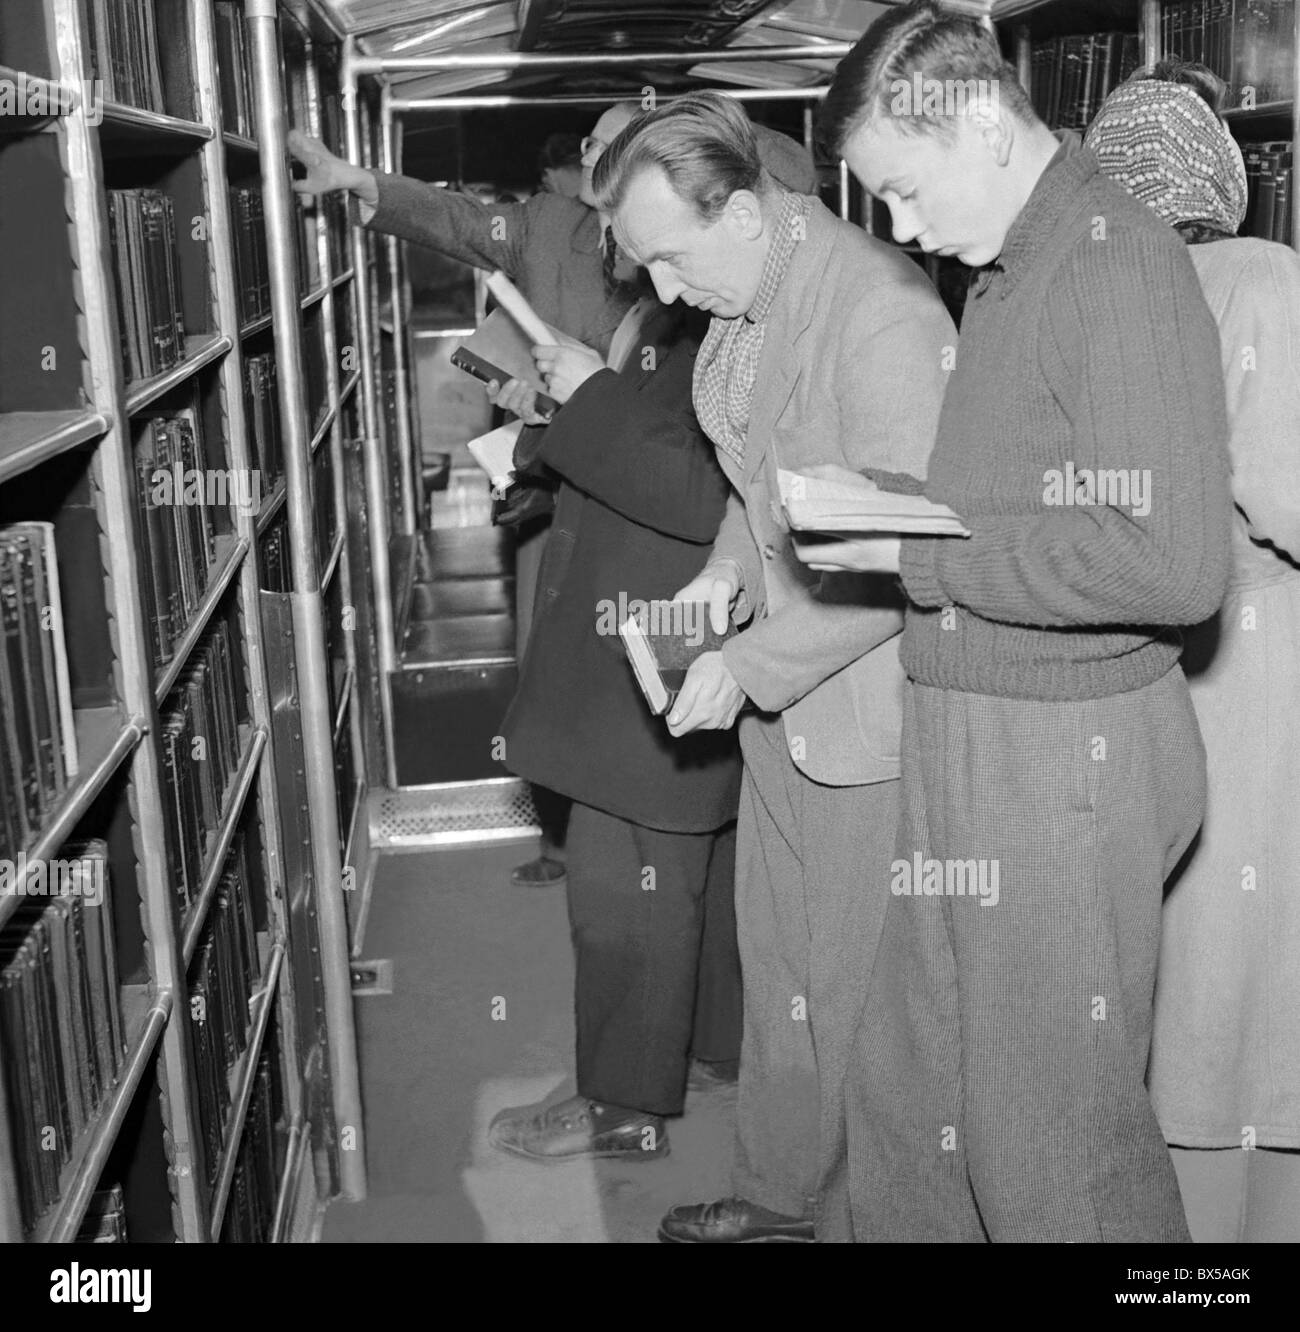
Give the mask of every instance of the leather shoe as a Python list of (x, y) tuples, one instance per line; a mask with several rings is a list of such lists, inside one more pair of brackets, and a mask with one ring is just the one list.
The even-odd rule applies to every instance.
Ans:
[(699, 1243), (814, 1242), (813, 1221), (776, 1213), (742, 1198), (725, 1198), (714, 1202), (678, 1206), (671, 1209), (660, 1224), (657, 1236), (662, 1243)]
[(660, 1116), (614, 1107), (579, 1095), (550, 1106), (535, 1105), (502, 1110), (491, 1122), (488, 1139), (495, 1147), (527, 1159), (548, 1162), (573, 1159), (616, 1158), (639, 1162), (667, 1156), (669, 1144), (664, 1121)]
[(565, 883), (567, 876), (565, 863), (543, 854), (514, 868), (511, 873), (511, 884), (517, 887), (546, 887)]

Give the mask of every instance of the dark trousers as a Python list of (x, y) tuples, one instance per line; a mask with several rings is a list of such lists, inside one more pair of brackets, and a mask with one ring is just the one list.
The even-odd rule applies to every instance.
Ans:
[(689, 1057), (723, 1061), (739, 1057), (742, 1014), (741, 987), (734, 914), (735, 824), (717, 833), (681, 834), (648, 829), (576, 802), (572, 806), (567, 839), (567, 895), (576, 967), (577, 1086), (580, 1095), (665, 1116), (682, 1113)]
[[(1189, 1239), (1175, 1172), (1145, 1088), (1163, 883), (1197, 830), (1205, 798), (1204, 752), (1184, 677), (1179, 669), (1130, 694), (1076, 702), (1032, 702), (908, 685), (904, 708), (902, 815), (883, 934), (845, 1086), (853, 1235), (859, 1241), (1165, 1242)], [(959, 876), (934, 873), (917, 896), (916, 857), (948, 866), (983, 869), (985, 893), (956, 892)]]

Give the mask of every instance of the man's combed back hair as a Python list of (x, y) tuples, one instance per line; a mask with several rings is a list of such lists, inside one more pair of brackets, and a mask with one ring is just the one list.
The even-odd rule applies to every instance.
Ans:
[(718, 217), (736, 190), (759, 190), (763, 171), (753, 127), (743, 108), (735, 100), (708, 91), (684, 95), (631, 121), (602, 154), (592, 174), (592, 190), (600, 210), (610, 213), (621, 206), (631, 181), (646, 168), (660, 167), (677, 196), (692, 206), (703, 221), (710, 222)]
[[(873, 22), (837, 68), (818, 120), (819, 137), (828, 154), (840, 156), (850, 135), (874, 119), (891, 119), (900, 132), (915, 134), (927, 132), (950, 137), (956, 129), (951, 107), (939, 115), (913, 106), (914, 75), (920, 75), (924, 87), (934, 80), (948, 87), (994, 86), (1000, 105), (1028, 124), (1036, 119), (1031, 102), (1019, 82), (1014, 68), (1003, 58), (997, 37), (973, 18), (943, 10), (934, 0), (916, 0), (890, 11)], [(895, 113), (895, 99), (904, 85), (908, 88), (907, 114)]]

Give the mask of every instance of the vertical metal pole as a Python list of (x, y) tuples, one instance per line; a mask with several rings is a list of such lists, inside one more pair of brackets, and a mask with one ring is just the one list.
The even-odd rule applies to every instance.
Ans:
[[(290, 924), (272, 736), (272, 706), (268, 689), (260, 605), (256, 515), (240, 509), (236, 515), (236, 528), (250, 548), (241, 568), (239, 593), (248, 663), (250, 713), (254, 727), (264, 729), (267, 740), (259, 763), (258, 790), (261, 837), (267, 861), (266, 903), (272, 946), (282, 941), (288, 947)], [(245, 414), (243, 349), (239, 337), (239, 306), (234, 267), (235, 246), (230, 217), (225, 145), (219, 132), (203, 148), (209, 183), (210, 234), (214, 258), (213, 281), (220, 328), (232, 330), (234, 346), (222, 362), (220, 372), (232, 465), (251, 476), (253, 464)], [(299, 1039), (293, 992), (293, 967), (285, 966), (280, 969), (277, 996), (282, 1037), (280, 1055), (288, 1120), (295, 1121), (300, 1112), (303, 1096), (300, 1082)], [(219, 131), (225, 124), (218, 110), (219, 76), (211, 5), (198, 6), (197, 26), (202, 35), (198, 90), (204, 121)]]
[[(360, 227), (352, 228), (352, 242), (356, 323), (362, 374), (359, 389), (361, 393), (367, 504), (383, 742), (388, 787), (397, 786), (393, 729), (392, 677), (397, 667), (389, 553), (389, 516), (384, 462), (380, 447), (379, 407), (377, 402), (376, 327), (372, 318), (372, 274), (369, 267), (365, 234)], [(357, 82), (352, 67), (354, 43), (350, 37), (344, 43), (342, 77), (347, 157), (355, 165), (363, 165)]]
[(806, 150), (811, 154), (814, 150), (814, 110), (811, 102), (802, 108), (803, 142)]
[[(409, 537), (416, 529), (416, 477), (420, 474), (414, 466), (414, 452), (410, 415), (407, 345), (409, 311), (405, 304), (401, 242), (396, 236), (388, 236), (386, 246), (393, 331), (394, 379), (395, 384), (396, 444), (399, 453), (400, 509), (401, 531)], [(382, 169), (389, 174), (397, 172), (394, 121), (390, 103), (390, 89), (386, 85), (381, 92)]]
[[(404, 248), (400, 253), (400, 270), (402, 301), (404, 315), (403, 352), (408, 372), (403, 378), (407, 400), (407, 417), (413, 443), (408, 452), (411, 468), (409, 484), (413, 499), (414, 531), (419, 530), (422, 498), (423, 452), (423, 438), (418, 397), (418, 371), (415, 354), (415, 335), (412, 326), (413, 301), (407, 253)], [(402, 175), (404, 158), (405, 122), (399, 117), (394, 118), (394, 165), (397, 173)]]
[(1028, 27), (1023, 25), (1016, 28), (1015, 41), (1016, 61), (1018, 80), (1032, 100), (1034, 93), (1032, 85), (1032, 49)]
[[(352, 588), (348, 535), (348, 517), (344, 469), (344, 416), (336, 312), (339, 302), (347, 300), (350, 295), (345, 286), (334, 286), (339, 275), (334, 272), (327, 222), (322, 211), (317, 228), (320, 265), (328, 289), (322, 303), (328, 393), (335, 410), (328, 443), (333, 474), (332, 500), (341, 542), (338, 564), (333, 576), (344, 590)], [(350, 629), (345, 635), (345, 659), (348, 685), (347, 706), (347, 728), (353, 747), (353, 763), (364, 790), (369, 788), (365, 749), (361, 742), (358, 708), (360, 692), (358, 684), (356, 634)], [(312, 119), (311, 134), (319, 139), (323, 126), (322, 96), (318, 66), (313, 58), (307, 66), (308, 93)], [(352, 820), (354, 797), (349, 791), (345, 800), (349, 821), (342, 831), (344, 856), (348, 854), (354, 828)], [(355, 860), (344, 862), (345, 892), (356, 891), (348, 885), (356, 881)], [(357, 954), (356, 914), (350, 912), (349, 954)], [(369, 829), (363, 821), (358, 833), (364, 838)]]
[(1142, 0), (1141, 14), (1142, 58), (1145, 67), (1149, 72), (1162, 57), (1161, 32), (1161, 0)]
[[(1292, 100), (1292, 114), (1291, 135), (1293, 154), (1295, 149), (1300, 143), (1300, 8), (1296, 8), (1293, 15), (1292, 48), (1292, 87), (1290, 91)], [(1300, 250), (1300, 206), (1296, 200), (1294, 182), (1290, 194), (1291, 218), (1291, 244), (1295, 249)]]
[(850, 212), (850, 175), (847, 163), (841, 158), (838, 166), (839, 202), (838, 214), (841, 219), (848, 220)]
[(334, 785), (332, 730), (325, 653), (325, 625), (314, 541), (310, 454), (293, 231), (297, 223), (289, 181), (286, 118), (281, 84), (276, 0), (245, 0), (252, 65), (270, 272), (279, 400), (283, 432), (293, 589), (292, 603), (313, 858), (317, 888), (316, 907), (328, 1029), (328, 1053), (336, 1126), (343, 1146), (338, 1161), (341, 1190), (353, 1201), (365, 1197), (364, 1140), (352, 1001), (346, 915), (342, 898), (340, 839)]

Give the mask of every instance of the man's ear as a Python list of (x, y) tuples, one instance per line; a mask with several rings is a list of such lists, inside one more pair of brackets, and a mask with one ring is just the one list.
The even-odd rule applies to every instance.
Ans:
[(967, 113), (971, 126), (979, 136), (984, 147), (993, 157), (999, 167), (1005, 167), (1009, 161), (1015, 138), (1015, 124), (1013, 118), (1001, 108), (995, 99), (981, 98), (973, 104)]
[(724, 210), (724, 215), (733, 234), (742, 240), (751, 241), (759, 237), (763, 230), (763, 220), (761, 206), (757, 195), (752, 190), (742, 189), (731, 193)]

